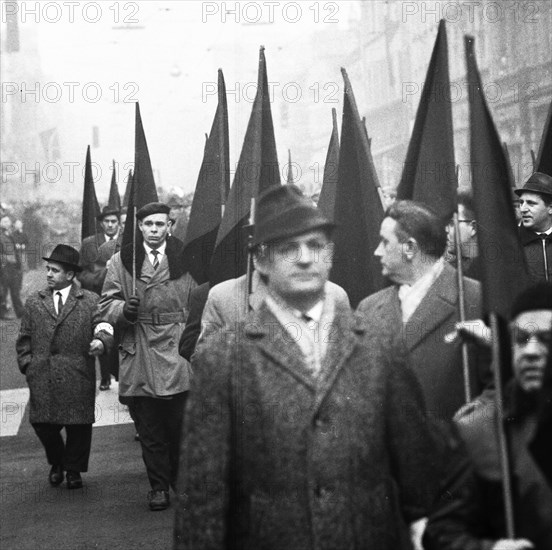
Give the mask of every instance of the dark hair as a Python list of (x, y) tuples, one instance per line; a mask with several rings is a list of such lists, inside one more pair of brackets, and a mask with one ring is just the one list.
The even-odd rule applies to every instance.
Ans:
[(429, 256), (439, 258), (444, 254), (447, 243), (446, 225), (432, 210), (423, 204), (418, 202), (407, 200), (400, 200), (392, 204), (387, 210), (385, 216), (397, 221), (396, 235), (400, 242), (405, 242), (410, 238), (414, 238), (418, 244), (423, 253)]
[(552, 283), (541, 282), (527, 288), (517, 295), (511, 309), (511, 319), (513, 319), (522, 313), (534, 310), (552, 310)]
[(464, 189), (459, 189), (457, 193), (457, 201), (458, 205), (462, 205), (468, 214), (470, 219), (475, 219), (475, 215), (474, 200), (471, 191)]

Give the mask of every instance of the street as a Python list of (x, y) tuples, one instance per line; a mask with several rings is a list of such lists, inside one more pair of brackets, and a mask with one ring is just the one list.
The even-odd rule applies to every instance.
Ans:
[[(159, 549), (170, 549), (172, 540), (173, 511), (151, 512), (145, 502), (149, 486), (141, 454), (140, 444), (134, 441), (135, 430), (126, 409), (118, 403), (116, 383), (108, 391), (96, 393), (96, 422), (93, 431), (89, 471), (83, 474), (84, 488), (68, 491), (64, 483), (57, 487), (50, 486), (47, 478), (49, 470), (43, 448), (29, 423), (27, 406), (28, 396), (24, 377), (19, 373), (16, 362), (15, 345), (19, 320), (0, 321), (0, 395), (2, 419), (0, 425), (0, 474), (2, 526), (0, 530), (0, 547), (4, 550), (18, 550)], [(44, 272), (25, 273), (23, 299), (31, 290), (39, 288), (44, 279)]]

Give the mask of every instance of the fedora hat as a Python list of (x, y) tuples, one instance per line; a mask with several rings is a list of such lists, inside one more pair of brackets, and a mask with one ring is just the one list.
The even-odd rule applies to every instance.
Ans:
[(108, 216), (109, 215), (114, 215), (118, 217), (119, 217), (121, 213), (120, 210), (111, 206), (107, 205), (102, 208), (101, 213), (96, 216), (97, 221), (102, 221), (104, 217)]
[(275, 186), (263, 192), (259, 197), (256, 211), (252, 245), (254, 247), (262, 243), (268, 243), (288, 238), (319, 229), (326, 229), (330, 231), (334, 228), (334, 224), (328, 219), (323, 214), (310, 199), (306, 198), (295, 185), (290, 184), (279, 186)]
[(63, 244), (59, 244), (54, 249), (49, 257), (43, 257), (44, 260), (59, 263), (76, 272), (83, 271), (79, 264), (80, 258), (79, 252), (73, 247)]
[(526, 182), (522, 188), (515, 189), (514, 191), (517, 196), (521, 196), (521, 194), (525, 192), (529, 192), (541, 194), (548, 195), (552, 196), (552, 176), (539, 172), (534, 172), (529, 178)]

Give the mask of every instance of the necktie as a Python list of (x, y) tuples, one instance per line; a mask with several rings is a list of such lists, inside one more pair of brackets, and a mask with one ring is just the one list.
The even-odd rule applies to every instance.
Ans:
[(151, 253), (154, 256), (153, 267), (155, 271), (159, 266), (159, 262), (158, 257), (159, 252), (156, 250), (152, 250)]
[(62, 294), (58, 291), (56, 294), (58, 298), (57, 301), (57, 312), (58, 318), (61, 314), (61, 313), (63, 306)]

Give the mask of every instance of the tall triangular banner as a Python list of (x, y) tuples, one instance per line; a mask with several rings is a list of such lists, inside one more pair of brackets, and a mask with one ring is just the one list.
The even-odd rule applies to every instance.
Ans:
[(218, 104), (210, 133), (205, 145), (204, 156), (194, 194), (184, 246), (183, 261), (185, 271), (189, 272), (199, 285), (209, 281), (209, 269), (218, 231), (222, 217), (222, 210), (225, 204), (229, 189), (230, 174), (229, 167), (229, 142), (228, 113), (225, 83), (222, 70), (218, 70)]
[(335, 248), (334, 261), (330, 276), (331, 280), (344, 288), (348, 294), (352, 307), (355, 308), (362, 299), (384, 287), (384, 282), (379, 261), (373, 254), (379, 242), (379, 232), (384, 213), (378, 191), (379, 183), (370, 151), (367, 134), (360, 117), (350, 81), (345, 70), (342, 69), (345, 87), (338, 174), (335, 204), (335, 221), (337, 225), (334, 237)]
[(233, 183), (229, 193), (224, 213), (218, 233), (210, 268), (210, 281), (213, 285), (228, 279), (239, 277), (246, 272), (248, 235), (245, 227), (249, 222), (252, 197), (256, 199), (261, 192), (272, 186), (281, 184), (270, 102), (264, 47), (261, 46), (259, 56), (258, 87)]
[(120, 213), (121, 207), (121, 201), (116, 180), (116, 172), (115, 161), (113, 161), (113, 168), (108, 201), (108, 206), (110, 211), (119, 211)]
[(513, 208), (511, 191), (512, 187), (511, 172), (498, 134), (485, 99), (474, 51), (474, 39), (466, 36), (466, 57), (467, 61), (470, 114), (470, 147), (474, 201), (482, 276), (484, 313), (496, 313), (504, 319), (508, 318), (510, 308), (515, 296), (528, 284), (527, 272), (524, 254), (520, 242)]
[(332, 108), (332, 121), (333, 125), (324, 167), (322, 188), (321, 189), (318, 203), (318, 207), (329, 219), (334, 220), (335, 201), (338, 178), (339, 155), (340, 149), (336, 108)]
[[(123, 262), (128, 271), (132, 272), (132, 254), (123, 254), (125, 248), (132, 247), (134, 233), (136, 230), (136, 241), (141, 252), (142, 248), (142, 235), (138, 230), (135, 223), (134, 209), (138, 210), (143, 206), (151, 202), (157, 202), (158, 198), (148, 149), (138, 103), (136, 103), (135, 134), (135, 158), (131, 189), (129, 196), (128, 212), (123, 234), (122, 249)], [(139, 274), (141, 267), (141, 263), (137, 270)]]
[(416, 116), (415, 122), (407, 153), (402, 175), (397, 191), (397, 199), (408, 199), (422, 202), (429, 206), (444, 220), (449, 221), (456, 208), (456, 195), (457, 185), (453, 133), (447, 39), (445, 21), (441, 20)]
[(131, 189), (132, 185), (133, 171), (130, 169), (128, 173), (124, 196), (123, 199), (122, 207), (124, 208), (128, 208)]
[(97, 233), (97, 217), (100, 213), (100, 209), (96, 194), (93, 178), (90, 151), (90, 146), (88, 146), (86, 155), (85, 166), (84, 187), (83, 191), (82, 210), (81, 241), (82, 240)]

